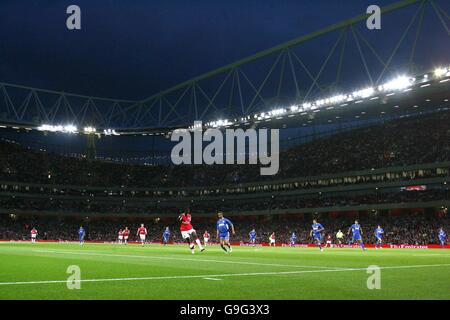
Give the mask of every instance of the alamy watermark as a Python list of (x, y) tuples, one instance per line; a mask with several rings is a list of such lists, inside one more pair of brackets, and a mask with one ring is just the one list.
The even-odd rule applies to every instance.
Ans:
[(370, 291), (375, 289), (380, 290), (381, 288), (381, 270), (380, 266), (372, 265), (367, 268), (367, 273), (371, 275), (367, 278), (367, 287)]
[[(69, 15), (66, 20), (66, 25), (67, 29), (72, 30), (81, 30), (81, 8), (77, 5), (71, 5), (67, 7), (66, 12)], [(381, 29), (381, 8), (377, 5), (369, 5), (365, 13), (370, 14), (366, 22), (366, 25), (369, 30), (377, 30)]]
[[(172, 148), (171, 155), (171, 160), (175, 165), (188, 164), (205, 164), (209, 165), (216, 164), (222, 165), (223, 164), (231, 165), (238, 164), (261, 164), (260, 175), (276, 175), (279, 169), (279, 129), (228, 129), (222, 130), (214, 128), (203, 131), (201, 121), (194, 121), (194, 130), (182, 129), (178, 129), (172, 132), (171, 137), (171, 141), (179, 142)], [(205, 141), (209, 144), (204, 146)]]
[(81, 28), (81, 10), (79, 6), (77, 5), (71, 5), (67, 7), (66, 12), (67, 14), (71, 14), (67, 17), (66, 22), (66, 26), (68, 30), (80, 30)]
[(381, 28), (381, 9), (379, 6), (375, 5), (370, 5), (367, 9), (366, 14), (371, 14), (366, 21), (366, 25), (369, 30), (380, 30)]
[(66, 273), (71, 275), (67, 278), (66, 285), (69, 290), (77, 290), (81, 289), (81, 270), (79, 266), (75, 265), (71, 265), (67, 268)]

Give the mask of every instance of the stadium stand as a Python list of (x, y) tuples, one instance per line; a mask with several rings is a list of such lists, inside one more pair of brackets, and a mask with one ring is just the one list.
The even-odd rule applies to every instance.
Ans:
[[(3, 239), (28, 237), (23, 226), (37, 225), (44, 230), (48, 238), (70, 240), (81, 216), (88, 216), (97, 219), (90, 223), (90, 240), (113, 241), (120, 223), (107, 219), (143, 219), (150, 222), (156, 216), (174, 220), (176, 215), (186, 208), (203, 217), (198, 224), (200, 230), (208, 228), (203, 221), (219, 210), (234, 217), (243, 214), (244, 219), (239, 222), (239, 241), (245, 241), (247, 233), (252, 225), (252, 217), (277, 217), (287, 213), (305, 222), (287, 219), (276, 220), (273, 230), (266, 230), (264, 224), (253, 225), (264, 240), (274, 230), (285, 242), (291, 230), (300, 233), (298, 241), (309, 241), (307, 217), (315, 212), (322, 214), (322, 220), (333, 233), (349, 223), (348, 219), (333, 219), (325, 213), (339, 212), (344, 213), (355, 212), (364, 219), (373, 212), (382, 212), (384, 218), (381, 222), (371, 219), (361, 222), (371, 231), (377, 223), (386, 224), (385, 230), (396, 230), (387, 236), (385, 240), (397, 243), (436, 243), (436, 230), (442, 224), (448, 229), (448, 218), (430, 220), (424, 217), (401, 217), (408, 230), (400, 230), (399, 223), (389, 215), (401, 207), (408, 214), (428, 211), (432, 216), (446, 211), (450, 201), (448, 186), (450, 167), (450, 112), (446, 111), (415, 117), (406, 117), (376, 125), (341, 133), (306, 143), (282, 152), (279, 175), (268, 178), (259, 175), (259, 166), (144, 166), (93, 161), (33, 150), (7, 140), (0, 141), (0, 212), (3, 221), (0, 234)], [(155, 226), (159, 231), (152, 232), (153, 240), (158, 240), (163, 226)], [(58, 213), (58, 220), (46, 218)], [(19, 220), (8, 218), (12, 215)]]
[(448, 126), (450, 119), (450, 112), (446, 111), (420, 117), (398, 119), (382, 124), (334, 135), (330, 137), (307, 143), (283, 152), (280, 156), (280, 173), (274, 177), (260, 176), (258, 166), (247, 165), (243, 166), (224, 165), (202, 166), (144, 166), (110, 163), (63, 157), (45, 152), (26, 150), (21, 146), (8, 143), (0, 143), (0, 163), (1, 167), (0, 180), (22, 182), (87, 186), (164, 187), (187, 187), (244, 183), (264, 180), (323, 175), (359, 170), (367, 170), (381, 168), (448, 161), (450, 157), (450, 130)]

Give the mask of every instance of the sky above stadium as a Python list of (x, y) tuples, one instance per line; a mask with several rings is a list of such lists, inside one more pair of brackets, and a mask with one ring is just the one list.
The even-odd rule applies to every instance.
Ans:
[[(0, 4), (0, 81), (83, 94), (119, 98), (140, 99), (195, 76), (294, 38), (363, 13), (370, 4), (384, 6), (397, 0), (347, 0), (294, 0), (290, 1), (272, 0), (219, 1), (203, 0), (188, 1), (172, 0), (115, 1), (111, 0), (94, 1), (32, 0), (4, 0)], [(72, 4), (80, 5), (82, 15), (82, 30), (69, 32), (66, 27), (66, 7)]]

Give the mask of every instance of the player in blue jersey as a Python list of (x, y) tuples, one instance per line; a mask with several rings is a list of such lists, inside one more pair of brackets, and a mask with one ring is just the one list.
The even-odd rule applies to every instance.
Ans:
[(83, 245), (84, 243), (85, 231), (83, 227), (81, 225), (78, 231), (80, 245)]
[(250, 244), (253, 244), (251, 245), (255, 246), (256, 238), (256, 232), (254, 228), (253, 230), (251, 230), (249, 234)]
[(171, 233), (169, 229), (169, 227), (166, 227), (164, 232), (163, 235), (163, 244), (166, 245), (169, 241)]
[(439, 231), (439, 240), (442, 247), (446, 246), (445, 245), (446, 239), (446, 234), (442, 227), (441, 227)]
[[(221, 247), (226, 253), (230, 252), (231, 254), (232, 250), (229, 239), (230, 235), (230, 228), (233, 235), (235, 234), (235, 231), (234, 226), (230, 220), (224, 217), (222, 212), (219, 212), (218, 215), (219, 219), (217, 222), (217, 238), (219, 239)], [(227, 250), (225, 246), (227, 246), (229, 250)]]
[(296, 236), (295, 232), (292, 232), (292, 234), (290, 240), (290, 244), (291, 246), (295, 246), (297, 240), (297, 236)]
[(375, 230), (374, 233), (376, 241), (375, 248), (378, 249), (378, 248), (382, 249), (382, 237), (384, 233), (384, 228), (383, 230), (379, 224), (378, 226)]
[(362, 237), (362, 229), (360, 225), (356, 219), (354, 223), (348, 230), (348, 236), (352, 231), (352, 238), (351, 242), (353, 243), (356, 241), (360, 243), (362, 249), (365, 251), (366, 249), (363, 242)]
[(324, 230), (324, 228), (320, 223), (319, 224), (315, 218), (313, 221), (312, 228), (312, 229), (310, 232), (310, 236), (312, 236), (314, 241), (318, 246), (321, 252), (322, 250), (323, 252), (322, 243), (322, 233)]

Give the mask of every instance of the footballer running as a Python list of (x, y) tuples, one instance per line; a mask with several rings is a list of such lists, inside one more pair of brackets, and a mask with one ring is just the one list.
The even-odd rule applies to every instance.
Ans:
[[(231, 248), (229, 237), (230, 239), (230, 228), (233, 235), (235, 234), (235, 231), (234, 226), (230, 220), (224, 217), (222, 212), (219, 212), (218, 215), (219, 220), (217, 222), (217, 238), (219, 239), (221, 247), (226, 253), (232, 252), (232, 246)], [(227, 249), (226, 247), (228, 247), (228, 251)]]
[(195, 243), (197, 244), (200, 249), (200, 252), (202, 252), (206, 249), (201, 245), (201, 243), (196, 233), (196, 232), (191, 223), (191, 214), (189, 213), (184, 213), (184, 212), (179, 215), (178, 219), (181, 223), (180, 229), (182, 236), (183, 239), (187, 242), (192, 253), (193, 255), (195, 252)]

